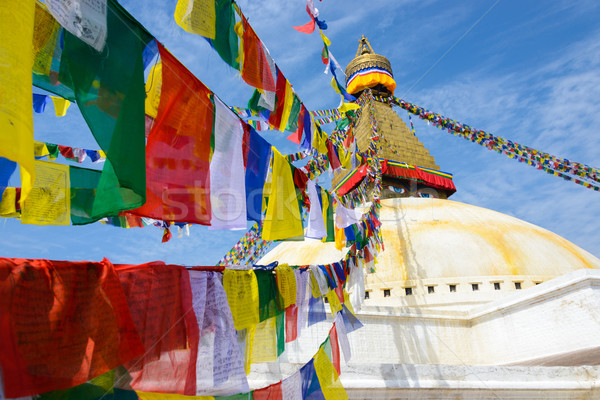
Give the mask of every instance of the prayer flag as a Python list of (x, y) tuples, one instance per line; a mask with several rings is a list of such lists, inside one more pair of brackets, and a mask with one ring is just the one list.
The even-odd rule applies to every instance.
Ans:
[(107, 9), (106, 4), (107, 0), (96, 0), (92, 2), (85, 0), (45, 0), (49, 10), (59, 23), (72, 34), (101, 53), (105, 45), (107, 36)]
[(275, 268), (276, 276), (276, 281), (278, 292), (279, 303), (282, 305), (281, 309), (285, 309), (296, 303), (296, 281), (293, 269), (288, 264), (280, 264)]
[(279, 311), (277, 303), (277, 284), (275, 276), (271, 270), (255, 270), (254, 273), (255, 273), (258, 285), (260, 322), (275, 317)]
[(60, 97), (52, 96), (50, 96), (52, 100), (55, 110), (55, 115), (58, 117), (63, 117), (65, 116), (70, 104), (69, 100), (64, 99)]
[(223, 285), (227, 296), (227, 300), (232, 313), (233, 320), (236, 330), (241, 330), (254, 327), (259, 323), (259, 292), (257, 280), (254, 271), (243, 271), (226, 269), (223, 273)]
[(262, 220), (262, 212), (263, 192), (271, 158), (271, 145), (257, 133), (251, 126), (244, 125), (244, 151), (246, 162), (245, 183), (247, 219), (258, 222)]
[(212, 46), (226, 63), (238, 71), (240, 67), (238, 60), (239, 51), (238, 36), (234, 29), (235, 24), (234, 3), (232, 0), (215, 0), (216, 24), (215, 39), (206, 38)]
[(199, 340), (199, 328), (192, 306), (192, 295), (188, 271), (183, 266), (165, 265), (161, 261), (139, 265), (119, 265), (115, 267), (128, 303), (129, 309), (144, 344), (145, 351), (142, 356), (125, 364), (128, 373), (132, 378), (131, 387), (137, 390), (176, 393), (190, 395), (196, 394), (196, 363)]
[(308, 227), (307, 226), (306, 238), (322, 239), (323, 237), (327, 237), (327, 232), (324, 220), (324, 214), (321, 205), (321, 200), (315, 182), (310, 179), (307, 184), (307, 188), (310, 205)]
[[(304, 105), (300, 103), (300, 110), (296, 119), (297, 126), (296, 127), (295, 132), (288, 136), (287, 139), (297, 144), (300, 144), (302, 140), (302, 134), (304, 130), (305, 116), (307, 111)], [(292, 130), (291, 127), (287, 130)]]
[(234, 113), (215, 96), (214, 101), (215, 105), (214, 140), (214, 149), (210, 163), (210, 186), (211, 218), (210, 223), (211, 229), (246, 229), (247, 220), (244, 161), (242, 143), (243, 130), (241, 119)]
[(177, 24), (186, 31), (192, 33), (201, 35), (209, 39), (215, 39), (216, 33), (216, 13), (215, 0), (179, 0), (177, 3), (174, 16)]
[(220, 273), (208, 271), (193, 271), (189, 271), (193, 300), (193, 307), (200, 330), (198, 353), (196, 364), (196, 395), (203, 395), (209, 394), (223, 396), (250, 391), (244, 369), (243, 356), (239, 348), (231, 312), (227, 302), (227, 296), (221, 283)]
[(211, 217), (210, 196), (210, 158), (213, 133), (214, 107), (209, 89), (201, 82), (167, 50), (162, 45), (158, 44), (163, 66), (161, 97), (157, 117), (152, 127), (146, 148), (147, 200), (143, 206), (131, 211), (137, 215), (167, 221), (196, 223), (209, 226)]
[(2, 58), (0, 65), (0, 156), (18, 163), (20, 167), (22, 194), (21, 203), (22, 205), (34, 184), (35, 172), (33, 149), (33, 100), (31, 92), (33, 58), (32, 45), (34, 29), (35, 1), (18, 2), (4, 1), (0, 3), (0, 36), (2, 40), (0, 51)]
[(70, 192), (69, 166), (43, 161), (36, 160), (35, 165), (36, 180), (32, 189), (22, 208), (22, 223), (26, 224), (45, 225), (69, 225), (70, 221), (70, 201), (71, 197)]
[(252, 393), (252, 400), (283, 400), (282, 389), (282, 382), (278, 382), (264, 388), (254, 390)]
[(272, 180), (269, 186), (267, 209), (264, 222), (262, 236), (264, 240), (282, 240), (303, 235), (303, 230), (301, 217), (297, 194), (295, 188), (290, 164), (285, 156), (281, 155), (277, 149), (273, 148), (273, 165)]
[(276, 88), (274, 77), (275, 71), (271, 69), (272, 61), (270, 55), (246, 19), (242, 15), (243, 31), (243, 48), (244, 54), (243, 63), (241, 67), (241, 75), (245, 82), (256, 88), (266, 91), (274, 92)]

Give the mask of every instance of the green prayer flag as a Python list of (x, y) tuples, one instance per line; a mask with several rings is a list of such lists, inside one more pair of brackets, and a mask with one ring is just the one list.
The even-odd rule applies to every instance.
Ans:
[(97, 143), (107, 156), (89, 217), (96, 219), (141, 206), (145, 201), (146, 190), (145, 161), (145, 92), (142, 55), (144, 48), (154, 38), (114, 0), (108, 0), (106, 45), (101, 53), (65, 30), (64, 35), (64, 47), (60, 53), (60, 66), (58, 70), (58, 86), (52, 83), (57, 78), (38, 74), (33, 75), (34, 85), (72, 100), (75, 100)]
[(239, 70), (240, 67), (238, 59), (239, 55), (239, 46), (238, 42), (239, 38), (235, 31), (235, 18), (232, 0), (215, 0), (216, 22), (216, 30), (215, 39), (207, 39), (224, 61), (234, 69)]
[(275, 275), (272, 271), (254, 270), (257, 280), (259, 292), (259, 318), (260, 322), (276, 316), (278, 312), (277, 301), (277, 287)]
[(101, 171), (78, 167), (69, 166), (71, 194), (71, 221), (73, 225), (81, 225), (96, 222), (99, 218), (92, 217), (94, 203), (96, 196), (96, 189), (99, 184), (101, 176)]
[(286, 313), (282, 312), (276, 315), (276, 321), (277, 344), (277, 358), (284, 352), (285, 348), (285, 314)]
[(297, 130), (298, 126), (298, 118), (301, 108), (302, 104), (299, 98), (298, 98), (294, 92), (293, 101), (287, 125), (285, 129), (287, 131), (293, 132)]

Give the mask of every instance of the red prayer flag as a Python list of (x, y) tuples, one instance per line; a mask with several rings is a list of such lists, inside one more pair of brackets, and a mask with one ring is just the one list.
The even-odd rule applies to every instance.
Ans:
[(191, 395), (196, 395), (196, 364), (199, 339), (198, 323), (192, 307), (192, 294), (188, 271), (183, 266), (165, 265), (160, 262), (138, 265), (119, 265), (115, 267), (129, 305), (130, 312), (140, 334), (146, 350), (143, 356), (124, 365), (132, 378), (131, 386), (134, 390)]
[(331, 166), (332, 169), (334, 170), (341, 167), (341, 164), (338, 157), (333, 144), (328, 138), (326, 142), (327, 146), (328, 156)]
[(339, 376), (341, 373), (340, 356), (340, 352), (338, 339), (336, 326), (335, 322), (329, 333), (331, 347), (332, 349), (332, 362)]
[(302, 33), (310, 34), (314, 32), (315, 28), (315, 21), (313, 18), (312, 20), (304, 25), (300, 26), (296, 26), (292, 27), (294, 29)]
[(283, 112), (285, 101), (286, 84), (287, 80), (278, 68), (277, 71), (276, 94), (276, 102), (275, 109), (271, 113), (269, 117), (269, 123), (273, 128), (278, 130), (281, 124), (281, 120)]
[(272, 92), (276, 90), (275, 83), (273, 77), (273, 72), (269, 64), (269, 56), (265, 52), (264, 46), (252, 28), (248, 23), (246, 19), (242, 16), (244, 31), (243, 35), (244, 59), (241, 71), (242, 78), (250, 85), (257, 88)]
[(252, 392), (252, 400), (282, 400), (282, 391), (281, 387), (282, 383), (281, 381), (271, 385), (265, 388), (257, 389)]
[(0, 363), (3, 374), (5, 396), (9, 398), (27, 396), (60, 389), (66, 389), (86, 382), (143, 354), (144, 348), (128, 307), (127, 301), (113, 265), (105, 259), (101, 262), (75, 262), (0, 258)]
[(307, 4), (306, 10), (311, 20), (310, 22), (306, 24), (301, 26), (296, 26), (292, 28), (302, 33), (310, 34), (314, 32), (315, 28), (315, 24), (316, 22), (310, 10), (308, 5)]
[(76, 157), (73, 152), (73, 148), (68, 146), (58, 145), (59, 151), (62, 156), (68, 159), (75, 160), (76, 160)]
[(210, 175), (209, 170), (214, 113), (214, 106), (210, 97), (213, 93), (200, 81), (167, 50), (158, 42), (162, 64), (163, 62), (161, 96), (157, 116), (148, 137), (146, 153), (147, 197), (146, 203), (130, 213), (165, 221), (185, 222), (209, 225), (211, 216), (210, 195)]
[(298, 307), (294, 304), (289, 306), (289, 307), (285, 309), (285, 343), (291, 342), (297, 339), (297, 330), (298, 312)]

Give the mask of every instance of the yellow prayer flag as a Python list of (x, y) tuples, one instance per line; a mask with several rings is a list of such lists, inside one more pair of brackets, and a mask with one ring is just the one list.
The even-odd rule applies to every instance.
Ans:
[(337, 295), (334, 290), (330, 290), (326, 295), (327, 298), (330, 306), (332, 315), (336, 315), (334, 314), (342, 309), (342, 305)]
[(47, 148), (45, 143), (36, 141), (34, 141), (34, 155), (36, 158), (43, 157), (49, 155), (49, 152)]
[(214, 400), (214, 397), (210, 396), (193, 396), (177, 394), (162, 393), (158, 393), (135, 391), (136, 394), (140, 400)]
[(337, 83), (334, 76), (331, 80), (330, 83), (331, 87), (335, 90), (336, 93), (341, 94), (341, 92), (339, 88), (338, 87)]
[[(325, 194), (321, 196), (322, 210), (323, 214), (323, 218), (325, 222), (326, 230), (327, 228), (329, 201), (329, 196)], [(325, 238), (321, 239), (322, 242), (326, 242), (327, 238), (326, 236)], [(334, 225), (334, 229), (335, 229), (335, 224), (332, 225)], [(334, 230), (334, 235), (335, 235), (335, 231)], [(329, 237), (329, 233), (328, 231), (328, 235)]]
[(342, 168), (347, 169), (348, 169), (352, 168), (351, 161), (351, 152), (345, 150), (340, 146), (339, 148), (338, 157)]
[(253, 342), (251, 350), (251, 356), (250, 363), (257, 363), (272, 362), (277, 360), (277, 340), (276, 321), (276, 317), (273, 317), (261, 322), (257, 325), (253, 335)]
[(311, 279), (311, 293), (313, 298), (317, 298), (321, 296), (321, 294), (319, 286), (317, 281), (311, 269), (310, 273)]
[(234, 324), (236, 330), (241, 330), (252, 327), (259, 323), (259, 302), (258, 283), (254, 271), (248, 271), (232, 270), (226, 269), (223, 273), (223, 285), (227, 295), (228, 303), (232, 313)]
[(281, 297), (283, 304), (284, 309), (296, 303), (296, 280), (294, 272), (292, 268), (287, 264), (279, 264), (275, 269), (278, 292)]
[(343, 250), (344, 246), (345, 238), (345, 233), (343, 229), (340, 229), (336, 227), (338, 226), (334, 226), (335, 232), (335, 245), (336, 249), (341, 250), (339, 251)]
[(343, 103), (338, 109), (340, 113), (347, 113), (345, 112), (352, 110), (359, 109), (361, 108), (358, 104), (354, 103), (350, 103), (344, 102)]
[(148, 76), (145, 87), (146, 87), (145, 112), (147, 115), (156, 119), (160, 100), (162, 84), (162, 64), (159, 60), (151, 69)]
[(319, 153), (323, 154), (327, 154), (327, 143), (326, 145), (327, 135), (320, 129), (315, 129), (314, 139), (313, 142), (313, 146)]
[(325, 35), (321, 29), (320, 30), (320, 34), (324, 43), (328, 46), (332, 45), (330, 39), (326, 36)]
[(58, 34), (60, 26), (47, 9), (45, 5), (38, 1), (35, 1), (35, 26), (33, 38), (33, 55), (34, 59), (32, 72), (39, 75), (49, 76), (50, 74), (52, 61), (54, 54)]
[(8, 1), (1, 1), (0, 6), (0, 36), (2, 40), (0, 44), (0, 52), (2, 59), (0, 63), (0, 156), (19, 163), (21, 178), (21, 204), (23, 204), (33, 185), (35, 174), (33, 147), (33, 104), (31, 88), (32, 84), (33, 46), (32, 46), (34, 27), (35, 1), (20, 2)]
[(239, 38), (239, 47), (238, 56), (236, 60), (239, 63), (240, 67), (239, 66), (239, 71), (243, 71), (244, 57), (244, 45), (243, 34), (244, 32), (243, 27), (243, 23), (242, 21), (238, 21), (234, 26), (234, 30)]
[(12, 187), (7, 187), (4, 191), (0, 200), (0, 216), (8, 218), (9, 217), (15, 217), (19, 215), (16, 210), (16, 188)]
[(57, 117), (64, 117), (70, 105), (70, 101), (60, 97), (50, 96), (53, 102), (53, 104), (55, 109), (55, 113)]
[(36, 179), (28, 197), (24, 203), (22, 210), (22, 223), (26, 224), (45, 225), (70, 225), (70, 189), (69, 166), (43, 161), (35, 161), (35, 168)]
[(273, 166), (271, 183), (269, 189), (269, 194), (262, 235), (263, 239), (268, 241), (281, 240), (298, 236), (303, 235), (303, 229), (298, 200), (294, 183), (290, 164), (286, 157), (282, 155), (276, 148), (273, 148)]
[(351, 302), (349, 298), (349, 295), (345, 289), (343, 289), (344, 303), (350, 312), (354, 315), (355, 313), (354, 309)]
[(186, 31), (206, 37), (210, 39), (215, 39), (216, 35), (216, 11), (215, 0), (179, 0), (177, 4), (174, 17), (177, 24)]
[(339, 377), (331, 361), (322, 347), (321, 346), (314, 358), (314, 365), (316, 374), (321, 385), (321, 389), (325, 400), (345, 400), (349, 398), (339, 379)]
[(294, 94), (290, 82), (286, 79), (285, 95), (284, 106), (282, 113), (279, 129), (281, 132), (285, 131), (291, 112), (292, 104), (293, 106)]

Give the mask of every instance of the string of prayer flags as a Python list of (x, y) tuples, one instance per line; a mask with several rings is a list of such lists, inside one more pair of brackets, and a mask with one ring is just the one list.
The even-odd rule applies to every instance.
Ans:
[(33, 102), (31, 92), (32, 76), (31, 71), (34, 58), (32, 47), (34, 31), (35, 2), (29, 1), (19, 5), (15, 2), (3, 2), (0, 6), (0, 20), (3, 21), (0, 28), (0, 34), (3, 39), (0, 45), (0, 53), (3, 59), (0, 65), (0, 87), (5, 95), (0, 95), (0, 156), (15, 162), (19, 163), (22, 190), (20, 202), (24, 202), (34, 184), (35, 174), (35, 167), (33, 153), (33, 119), (32, 112)]
[(55, 160), (59, 155), (70, 161), (81, 163), (88, 158), (94, 163), (100, 163), (106, 161), (106, 156), (104, 152), (100, 150), (93, 150), (77, 148), (68, 146), (60, 145), (44, 142), (34, 141), (34, 155), (37, 160), (46, 156), (49, 161)]
[(2, 258), (0, 262), (0, 271), (7, 278), (0, 288), (0, 312), (4, 317), (0, 319), (0, 343), (4, 343), (0, 356), (4, 381), (4, 392), (8, 398), (26, 396), (76, 386), (123, 364), (144, 353), (144, 347), (128, 308), (127, 301), (113, 265), (106, 259), (101, 262), (78, 262), (14, 259)]
[(160, 102), (157, 115), (147, 140), (146, 151), (146, 203), (131, 212), (137, 215), (168, 221), (185, 222), (209, 225), (211, 219), (210, 188), (210, 159), (213, 142), (214, 106), (209, 89), (203, 84), (167, 50), (160, 44), (158, 44), (162, 65), (162, 84)]
[(435, 126), (455, 135), (500, 153), (553, 175), (575, 183), (596, 191), (600, 191), (600, 169), (549, 154), (489, 133), (458, 122), (408, 102), (392, 96), (393, 97), (377, 97), (377, 100), (390, 102), (406, 110), (410, 113), (430, 122)]
[(182, 266), (165, 265), (160, 262), (138, 265), (119, 265), (115, 267), (133, 319), (139, 332), (144, 332), (141, 337), (146, 351), (142, 356), (125, 364), (128, 373), (131, 377), (131, 387), (136, 390), (175, 393), (190, 395), (196, 394), (196, 364), (199, 339), (199, 330), (195, 315), (191, 312), (193, 301), (188, 271)]
[(277, 149), (273, 148), (273, 169), (271, 182), (265, 188), (265, 196), (267, 199), (267, 209), (264, 219), (263, 232), (262, 239), (270, 241), (287, 239), (299, 236), (303, 236), (303, 229), (302, 222), (296, 189), (294, 183), (291, 167), (285, 156), (281, 155)]
[[(75, 35), (63, 29), (60, 41), (49, 29), (47, 38), (39, 38), (40, 41), (54, 42), (53, 64), (58, 63), (57, 71), (50, 70), (48, 74), (33, 73), (33, 84), (76, 103), (101, 149), (106, 153), (107, 157), (96, 193), (92, 215), (97, 218), (138, 207), (144, 203), (146, 194), (146, 182), (144, 161), (145, 135), (144, 106), (145, 96), (143, 66), (143, 51), (153, 37), (114, 0), (106, 0), (106, 41), (101, 53)], [(43, 15), (48, 13), (41, 4), (36, 4), (36, 26), (57, 24), (54, 20)]]
[(55, 111), (55, 115), (58, 117), (64, 117), (70, 105), (70, 101), (65, 99), (61, 97), (51, 96), (33, 93), (33, 110), (37, 113), (43, 113), (47, 104), (49, 99), (51, 99), (53, 103)]

